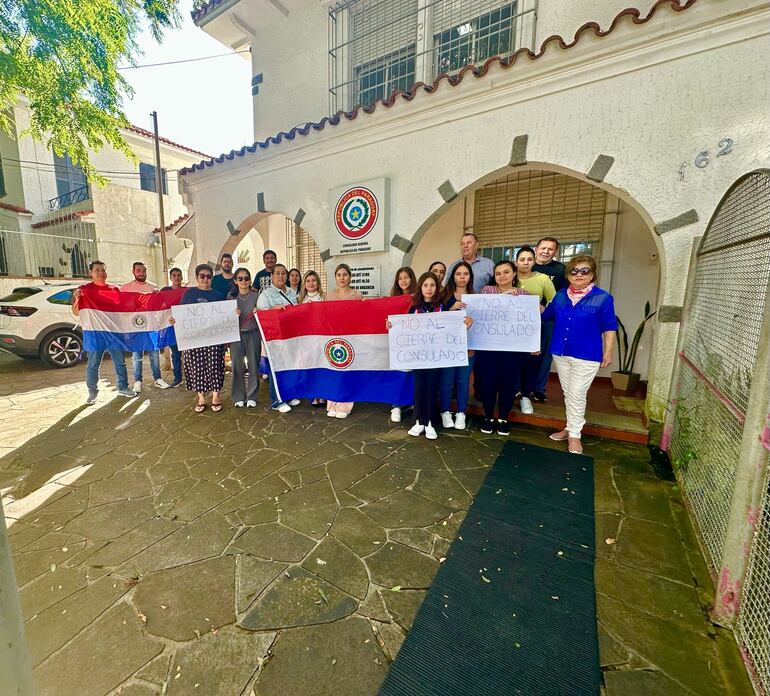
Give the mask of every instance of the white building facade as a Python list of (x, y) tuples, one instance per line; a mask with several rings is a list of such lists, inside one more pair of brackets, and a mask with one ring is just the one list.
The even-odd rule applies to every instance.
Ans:
[[(163, 283), (163, 263), (159, 233), (159, 205), (155, 177), (154, 134), (138, 127), (124, 129), (123, 134), (136, 158), (132, 160), (109, 146), (91, 155), (92, 164), (109, 180), (105, 187), (90, 183), (68, 156), (60, 157), (30, 137), (19, 137), (28, 125), (29, 113), (25, 104), (21, 103), (13, 110), (16, 138), (0, 133), (0, 279), (0, 292), (22, 284), (24, 280), (43, 278), (58, 280), (88, 277), (88, 262), (97, 258), (107, 263), (110, 279), (117, 282), (130, 280), (133, 261), (142, 260), (147, 264), (149, 280)], [(188, 268), (193, 242), (182, 237), (189, 215), (179, 191), (177, 170), (198, 160), (204, 154), (162, 138), (160, 142), (164, 209), (165, 214), (168, 262)]]

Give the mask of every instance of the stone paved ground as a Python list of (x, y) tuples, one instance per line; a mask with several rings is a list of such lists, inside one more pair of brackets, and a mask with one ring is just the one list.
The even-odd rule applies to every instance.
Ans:
[[(333, 420), (305, 405), (284, 416), (259, 408), (194, 415), (186, 392), (148, 389), (134, 401), (117, 400), (107, 388), (96, 407), (83, 407), (82, 368), (50, 372), (35, 363), (0, 358), (0, 485), (11, 498), (11, 517), (44, 489), (55, 493), (12, 525), (10, 535), (34, 674), (43, 696), (194, 694), (233, 696), (367, 696), (375, 694), (475, 493), (502, 446), (502, 438), (470, 433), (442, 434), (435, 443), (407, 437), (405, 426), (391, 427), (385, 407), (357, 407), (347, 421)], [(655, 477), (646, 448), (587, 439), (587, 453), (596, 459), (597, 560), (596, 566), (601, 656), (606, 696), (751, 694), (732, 635), (706, 621), (711, 584), (679, 496), (672, 484)], [(517, 427), (511, 437), (542, 446), (554, 446), (540, 430)]]

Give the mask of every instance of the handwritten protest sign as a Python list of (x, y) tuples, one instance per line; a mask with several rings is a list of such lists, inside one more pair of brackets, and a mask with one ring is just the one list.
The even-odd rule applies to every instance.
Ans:
[(484, 294), (462, 295), (462, 302), (467, 305), (467, 314), (473, 318), (474, 322), (468, 332), (468, 349), (517, 352), (532, 352), (540, 350), (540, 339), (541, 323), (539, 307), (539, 297), (534, 295)]
[(175, 322), (174, 326), (178, 349), (183, 350), (240, 341), (239, 318), (236, 314), (237, 300), (224, 301), (174, 305), (171, 309)]
[(418, 314), (394, 315), (387, 317), (392, 325), (389, 335), (390, 370), (414, 370), (468, 365), (467, 344), (467, 331), (463, 322), (467, 313), (461, 311)]

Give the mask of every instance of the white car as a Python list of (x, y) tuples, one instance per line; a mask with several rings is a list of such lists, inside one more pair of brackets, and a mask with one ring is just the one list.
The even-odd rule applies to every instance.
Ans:
[(72, 292), (83, 283), (77, 282), (55, 284), (35, 283), (14, 288), (10, 294), (0, 299), (0, 348), (23, 358), (41, 358), (47, 365), (57, 368), (73, 367), (81, 360), (83, 346), (82, 332), (70, 308)]

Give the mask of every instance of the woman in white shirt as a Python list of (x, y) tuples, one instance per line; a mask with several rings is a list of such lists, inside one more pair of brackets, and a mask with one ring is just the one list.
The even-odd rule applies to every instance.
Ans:
[[(321, 302), (325, 299), (320, 277), (314, 270), (310, 270), (305, 275), (302, 281), (299, 296), (299, 304), (317, 302)], [(326, 404), (326, 400), (321, 398), (314, 398), (310, 405), (317, 408)]]

